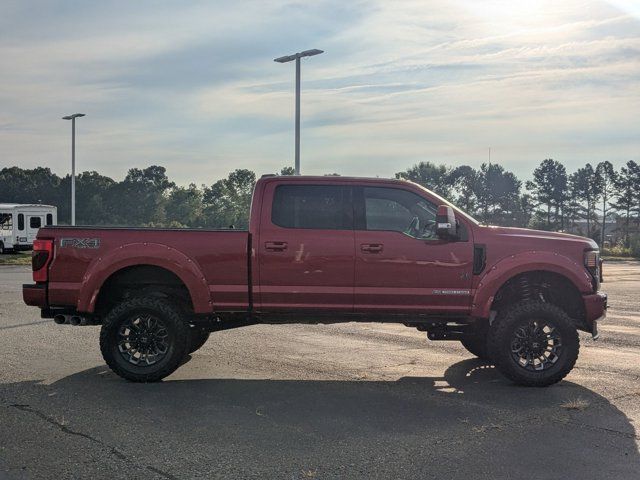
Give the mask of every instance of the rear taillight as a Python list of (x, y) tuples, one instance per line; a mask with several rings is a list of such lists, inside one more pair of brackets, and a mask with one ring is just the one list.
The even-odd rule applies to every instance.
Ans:
[(53, 240), (44, 240), (36, 239), (33, 244), (32, 259), (33, 280), (36, 282), (46, 282), (48, 279), (48, 268), (53, 256)]

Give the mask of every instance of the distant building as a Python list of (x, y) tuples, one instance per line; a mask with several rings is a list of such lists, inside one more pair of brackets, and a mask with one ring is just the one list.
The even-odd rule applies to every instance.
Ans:
[[(621, 225), (619, 219), (608, 215), (605, 225), (605, 242), (611, 245), (616, 243), (624, 237), (624, 220)], [(588, 224), (586, 219), (581, 219), (573, 222), (564, 232), (582, 236), (589, 237), (587, 226)], [(591, 233), (598, 232), (598, 242), (600, 237), (600, 231), (602, 219), (598, 217), (597, 222), (591, 221)]]

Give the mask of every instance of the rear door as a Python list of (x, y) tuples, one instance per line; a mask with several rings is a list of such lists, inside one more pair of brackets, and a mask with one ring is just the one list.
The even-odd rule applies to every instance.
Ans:
[(38, 230), (45, 224), (45, 220), (43, 215), (31, 214), (27, 214), (26, 228), (27, 244), (33, 244), (33, 242), (36, 238)]
[(14, 241), (13, 237), (14, 233), (13, 213), (9, 212), (0, 212), (0, 241), (3, 247), (9, 249), (13, 247)]
[(16, 224), (14, 230), (14, 246), (23, 245), (27, 245), (26, 219), (25, 213), (18, 213), (14, 215), (17, 220), (14, 220)]
[(354, 267), (354, 243), (352, 195), (350, 186), (343, 184), (289, 182), (285, 183), (271, 182), (265, 186), (264, 199), (273, 199), (262, 207), (259, 239), (256, 246), (258, 255), (259, 275), (258, 297), (263, 311), (301, 310), (353, 311)]
[(435, 219), (437, 205), (418, 193), (404, 188), (388, 186), (359, 187), (354, 191), (356, 210), (356, 225), (355, 236), (356, 252), (355, 275), (355, 311), (419, 312), (424, 313), (444, 312), (459, 313), (468, 311), (470, 307), (472, 275), (473, 243), (471, 239), (460, 241), (444, 241), (435, 236)]

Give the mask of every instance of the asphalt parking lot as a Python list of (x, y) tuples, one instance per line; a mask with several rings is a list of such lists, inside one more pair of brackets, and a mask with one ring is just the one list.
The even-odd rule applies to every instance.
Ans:
[(350, 324), (322, 326), (255, 326), (217, 333), (172, 376), (158, 384), (134, 384), (121, 380), (105, 367), (98, 348), (98, 327), (59, 326), (39, 318), (39, 310), (22, 305), (20, 285), (31, 280), (28, 267), (0, 266), (0, 478), (21, 479), (57, 478), (239, 478), (326, 479), (333, 478), (544, 479), (640, 479), (640, 262), (614, 262), (606, 265), (604, 290), (609, 293), (611, 307), (598, 342), (581, 333), (581, 355), (573, 372), (560, 384), (541, 390), (513, 386), (487, 364), (473, 358), (456, 342), (429, 342), (424, 334), (402, 326), (378, 324)]

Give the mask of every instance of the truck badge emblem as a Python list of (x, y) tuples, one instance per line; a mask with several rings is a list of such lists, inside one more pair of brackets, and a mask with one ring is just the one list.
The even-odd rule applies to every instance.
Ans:
[(60, 238), (60, 247), (63, 248), (68, 247), (72, 248), (87, 249), (95, 249), (99, 248), (100, 244), (100, 238)]

